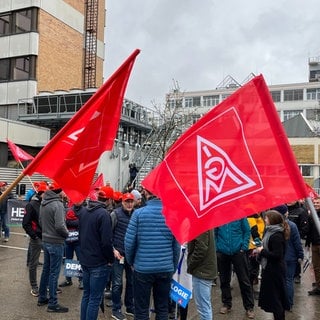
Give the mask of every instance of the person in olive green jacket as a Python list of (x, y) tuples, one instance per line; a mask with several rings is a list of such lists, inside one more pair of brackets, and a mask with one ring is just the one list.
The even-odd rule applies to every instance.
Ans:
[(217, 277), (217, 266), (216, 251), (213, 230), (210, 230), (205, 232), (193, 240), (188, 243), (188, 251), (187, 266), (188, 264), (187, 272), (191, 274), (192, 276), (193, 293), (197, 309), (201, 320), (213, 320), (213, 311), (211, 301), (211, 292), (213, 280)]

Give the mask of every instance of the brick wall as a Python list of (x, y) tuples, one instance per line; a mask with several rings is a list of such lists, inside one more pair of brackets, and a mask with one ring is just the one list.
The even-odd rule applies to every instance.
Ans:
[(314, 164), (315, 160), (314, 153), (314, 146), (312, 145), (292, 145), (291, 147), (295, 155), (296, 159), (299, 164)]
[(83, 35), (43, 11), (40, 11), (39, 20), (39, 31), (40, 35), (39, 52), (37, 67), (38, 91), (50, 91), (60, 89), (68, 90), (72, 88), (82, 88), (83, 78)]

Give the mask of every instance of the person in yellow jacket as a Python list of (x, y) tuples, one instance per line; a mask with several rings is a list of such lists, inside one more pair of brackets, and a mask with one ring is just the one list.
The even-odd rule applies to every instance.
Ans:
[[(261, 245), (261, 241), (264, 233), (265, 227), (265, 223), (261, 213), (257, 213), (247, 217), (248, 222), (251, 230), (251, 234), (249, 242), (248, 259), (249, 263), (249, 267), (250, 281), (252, 286), (256, 285), (258, 284), (258, 280), (260, 265), (256, 258), (256, 256), (252, 254), (254, 249)], [(254, 291), (254, 295), (255, 299), (258, 295), (258, 292)]]

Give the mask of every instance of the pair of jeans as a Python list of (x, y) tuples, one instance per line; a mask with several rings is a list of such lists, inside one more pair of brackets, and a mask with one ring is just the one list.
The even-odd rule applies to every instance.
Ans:
[(80, 320), (96, 320), (98, 316), (99, 308), (101, 301), (103, 304), (103, 295), (105, 287), (111, 271), (111, 267), (106, 264), (101, 266), (93, 267), (88, 267), (82, 266), (83, 276), (83, 294), (81, 304), (81, 309)]
[(211, 300), (212, 280), (208, 280), (199, 278), (194, 276), (192, 276), (192, 281), (193, 291), (195, 302), (200, 318), (200, 320), (212, 320), (213, 318), (213, 313)]
[(126, 282), (125, 295), (124, 302), (127, 310), (134, 311), (133, 294), (133, 272), (131, 267), (125, 260), (124, 263), (120, 263), (118, 259), (115, 259), (112, 269), (112, 301), (113, 305), (112, 307), (113, 311), (121, 310), (121, 298), (123, 287), (123, 273), (125, 270)]
[(4, 237), (6, 238), (9, 238), (10, 234), (10, 231), (8, 225), (7, 226), (8, 220), (8, 214), (6, 211), (5, 213), (1, 213), (0, 220), (1, 223), (0, 224), (1, 228), (0, 229), (1, 232), (3, 229), (4, 233)]
[(218, 268), (220, 280), (220, 287), (222, 295), (222, 304), (230, 308), (232, 307), (232, 300), (231, 289), (230, 285), (232, 272), (232, 267), (233, 265), (233, 270), (236, 274), (238, 279), (243, 305), (246, 310), (250, 310), (254, 308), (253, 289), (250, 282), (248, 262), (247, 256), (245, 252), (238, 252), (232, 255), (228, 255), (218, 252), (217, 255)]
[[(76, 241), (71, 243), (66, 243), (65, 246), (65, 258), (68, 259), (73, 259), (74, 257), (74, 252), (76, 255), (78, 261), (80, 258), (80, 245), (79, 241)], [(71, 277), (66, 277), (67, 282), (72, 280)], [(82, 281), (82, 277), (79, 277), (79, 281)]]
[(320, 245), (318, 244), (312, 244), (311, 251), (312, 249), (312, 263), (314, 272), (315, 280), (318, 289), (319, 288), (320, 290)]
[(154, 308), (156, 315), (155, 320), (168, 320), (168, 315), (169, 295), (171, 286), (172, 274), (171, 272), (152, 273), (142, 273), (135, 271), (134, 272), (133, 279), (134, 293), (135, 319), (144, 320), (149, 320), (150, 305), (151, 289), (153, 294)]
[(44, 262), (41, 277), (39, 289), (39, 297), (38, 301), (41, 302), (45, 301), (47, 298), (47, 288), (49, 288), (49, 296), (48, 307), (54, 306), (58, 304), (57, 295), (56, 290), (57, 292), (58, 281), (61, 268), (63, 255), (64, 251), (64, 244), (60, 244), (44, 242), (42, 244), (44, 255)]
[(288, 299), (289, 304), (290, 308), (293, 306), (294, 294), (294, 280), (296, 268), (296, 261), (286, 261), (286, 288)]
[(37, 270), (39, 262), (39, 259), (42, 247), (42, 242), (40, 238), (34, 239), (30, 238), (29, 247), (29, 263), (28, 261), (29, 269), (29, 279), (31, 287), (34, 288), (38, 289), (37, 274)]

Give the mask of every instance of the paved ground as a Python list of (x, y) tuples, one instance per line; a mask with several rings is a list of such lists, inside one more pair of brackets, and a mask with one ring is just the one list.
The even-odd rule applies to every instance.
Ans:
[[(65, 320), (63, 319), (74, 320), (79, 319), (79, 309), (82, 293), (76, 285), (64, 288), (63, 293), (59, 295), (59, 302), (64, 305), (70, 308), (69, 314), (50, 314), (46, 312), (46, 307), (37, 307), (37, 298), (31, 297), (28, 276), (28, 270), (26, 266), (26, 249), (28, 244), (28, 240), (25, 236), (22, 228), (12, 228), (12, 234), (8, 243), (0, 243), (0, 281), (1, 299), (0, 320), (40, 320), (44, 319), (49, 320), (54, 319)], [(307, 295), (307, 291), (311, 288), (311, 284), (313, 280), (312, 270), (309, 268), (302, 278), (302, 284), (295, 284), (295, 305), (292, 313), (286, 313), (286, 320), (316, 320), (320, 319), (320, 296), (313, 297)], [(227, 315), (220, 315), (218, 312), (220, 305), (220, 291), (218, 287), (213, 287), (213, 292), (214, 320), (239, 320), (246, 319), (239, 293), (236, 279), (234, 281), (233, 298), (233, 311)], [(257, 320), (269, 320), (273, 319), (272, 315), (264, 312), (257, 307), (255, 309)], [(188, 319), (193, 320), (198, 319), (193, 301), (191, 301), (189, 309), (189, 315)], [(111, 319), (110, 310), (107, 306), (105, 314), (100, 312), (99, 319)], [(39, 278), (41, 273), (41, 267), (39, 267)], [(61, 273), (61, 281), (63, 277)]]

